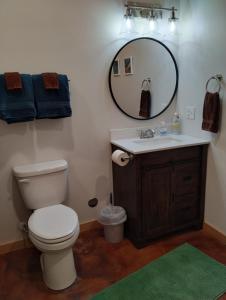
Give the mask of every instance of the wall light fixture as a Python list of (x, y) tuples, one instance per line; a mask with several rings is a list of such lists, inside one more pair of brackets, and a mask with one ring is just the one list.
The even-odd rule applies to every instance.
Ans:
[(164, 12), (168, 12), (170, 13), (170, 17), (168, 18), (169, 24), (169, 28), (171, 32), (174, 32), (176, 28), (176, 21), (177, 23), (178, 19), (176, 16), (177, 9), (174, 7), (162, 7), (159, 5), (154, 5), (147, 3), (138, 3), (130, 1), (126, 1), (125, 5), (126, 9), (126, 12), (124, 16), (125, 24), (124, 33), (136, 33), (136, 28), (135, 21), (134, 23), (135, 18), (143, 18), (147, 20), (148, 26), (148, 31), (152, 32), (155, 30), (157, 22), (158, 19), (162, 19), (164, 15)]
[(175, 7), (172, 7), (171, 10), (171, 17), (169, 18), (170, 26), (170, 31), (173, 32), (175, 31), (176, 27), (176, 22), (178, 19), (177, 17), (176, 19), (175, 12)]
[(126, 12), (124, 16), (124, 23), (122, 29), (122, 33), (125, 34), (131, 34), (136, 33), (135, 27), (136, 29), (134, 18), (134, 14), (133, 16), (132, 9), (129, 7), (127, 7), (126, 10)]
[(154, 31), (156, 26), (156, 20), (157, 18), (155, 14), (154, 9), (151, 9), (149, 18), (148, 23), (149, 21), (149, 27), (150, 31)]

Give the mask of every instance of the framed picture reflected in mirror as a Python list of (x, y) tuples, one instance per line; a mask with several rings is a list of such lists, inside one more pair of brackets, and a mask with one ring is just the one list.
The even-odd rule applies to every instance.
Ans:
[(119, 59), (115, 59), (115, 60), (112, 67), (112, 71), (114, 76), (120, 76), (120, 64)]
[(131, 56), (132, 57), (128, 57), (124, 59), (124, 69), (125, 75), (132, 75), (134, 74), (133, 69), (133, 57)]

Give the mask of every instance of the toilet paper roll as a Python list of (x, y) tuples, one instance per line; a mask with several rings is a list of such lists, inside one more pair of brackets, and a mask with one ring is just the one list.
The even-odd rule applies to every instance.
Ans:
[(125, 166), (129, 163), (129, 159), (124, 160), (124, 159), (129, 157), (127, 153), (123, 151), (119, 150), (115, 150), (112, 154), (112, 161), (116, 163), (117, 165), (121, 166)]

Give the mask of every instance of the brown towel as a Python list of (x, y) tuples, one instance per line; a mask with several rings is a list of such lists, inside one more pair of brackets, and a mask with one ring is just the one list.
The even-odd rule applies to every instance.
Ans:
[(211, 131), (212, 132), (217, 133), (219, 128), (220, 110), (220, 102), (219, 93), (211, 93), (207, 92), (205, 97), (203, 111), (203, 118), (202, 129), (207, 131)]
[(4, 77), (6, 82), (6, 86), (7, 90), (21, 90), (22, 88), (22, 82), (20, 74), (17, 72), (6, 72), (5, 74), (4, 72)]
[(139, 116), (146, 118), (150, 118), (151, 116), (151, 94), (149, 90), (142, 90), (140, 103), (140, 107)]
[(58, 74), (56, 73), (43, 73), (42, 75), (44, 83), (45, 89), (50, 90), (54, 90), (59, 89), (59, 81)]

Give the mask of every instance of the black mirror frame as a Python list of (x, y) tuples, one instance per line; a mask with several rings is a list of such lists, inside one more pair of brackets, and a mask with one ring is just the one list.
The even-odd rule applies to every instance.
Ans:
[[(165, 44), (158, 40), (153, 38), (145, 37), (140, 37), (142, 38), (138, 38), (131, 40), (128, 42), (122, 47), (119, 50), (114, 57), (111, 64), (109, 72), (108, 80), (111, 96), (116, 106), (117, 106), (120, 111), (129, 117), (136, 120), (145, 121), (156, 118), (157, 117), (166, 111), (173, 101), (177, 92), (178, 88), (179, 73), (177, 64), (175, 58), (170, 50)], [(159, 113), (149, 118), (143, 119), (134, 117), (130, 115), (121, 108), (117, 102), (114, 96), (111, 83), (111, 77), (113, 64), (115, 60), (121, 51), (123, 49), (129, 44), (135, 41), (139, 40), (143, 40), (143, 39), (155, 41), (156, 42), (163, 46), (169, 53), (174, 63), (175, 70), (176, 74), (176, 82), (175, 87), (171, 100), (170, 100), (168, 105)]]

